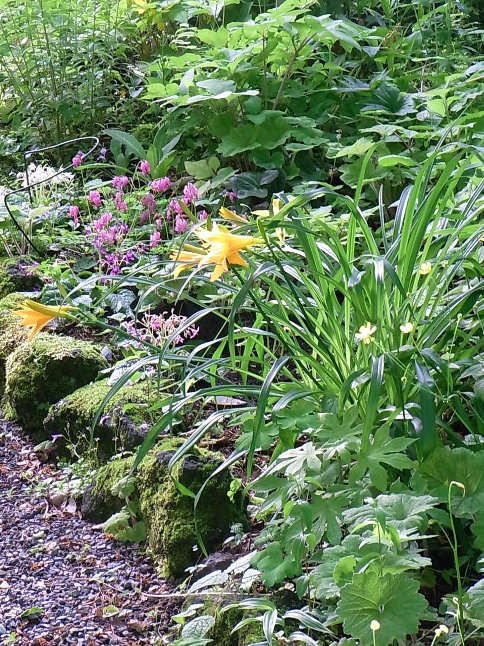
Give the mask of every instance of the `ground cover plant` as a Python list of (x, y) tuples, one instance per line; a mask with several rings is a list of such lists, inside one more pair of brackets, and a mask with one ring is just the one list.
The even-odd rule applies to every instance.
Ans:
[[(210, 571), (189, 567), (183, 589), (187, 601), (163, 642), (181, 646), (297, 644), (478, 644), (484, 636), (484, 532), (483, 500), (484, 366), (483, 302), (484, 218), (482, 52), (479, 5), (444, 2), (265, 3), (138, 2), (80, 5), (73, 3), (26, 4), (25, 15), (6, 2), (1, 8), (18, 22), (5, 23), (4, 71), (14, 79), (2, 96), (4, 121), (12, 131), (6, 150), (83, 134), (99, 135), (100, 143), (89, 155), (85, 141), (30, 154), (27, 167), (6, 178), (17, 191), (7, 200), (19, 228), (2, 205), (0, 236), (4, 254), (0, 270), (3, 343), (0, 352), (5, 411), (39, 441), (39, 451), (71, 462), (70, 469), (96, 476), (90, 490), (114, 507), (112, 519), (101, 519), (107, 532), (124, 541), (163, 543), (152, 514), (177, 522), (177, 511), (156, 510), (161, 495), (145, 474), (154, 471), (190, 528), (182, 541), (189, 560), (175, 566), (178, 577), (194, 553), (207, 556), (205, 516), (207, 493), (225, 487), (232, 523), (216, 535), (231, 561)], [(96, 355), (96, 369), (69, 390), (45, 394), (38, 366), (48, 375), (68, 346), (79, 363), (78, 343)], [(33, 414), (22, 407), (30, 402), (15, 374), (21, 374), (38, 404)], [(40, 32), (60, 45), (52, 55), (37, 44)], [(15, 29), (36, 30), (25, 51)], [(20, 117), (33, 107), (39, 115), (20, 126)], [(152, 547), (155, 563), (168, 560)], [(199, 477), (189, 470), (200, 460)], [(28, 131), (31, 143), (18, 143)]]

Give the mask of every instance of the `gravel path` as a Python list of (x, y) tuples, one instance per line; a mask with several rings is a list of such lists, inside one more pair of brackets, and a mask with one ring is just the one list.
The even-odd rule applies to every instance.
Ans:
[(82, 520), (72, 503), (56, 508), (41, 483), (47, 479), (55, 480), (60, 474), (52, 465), (41, 464), (33, 451), (32, 444), (9, 424), (0, 421), (0, 643), (33, 646), (63, 645), (92, 646), (140, 646), (170, 643), (167, 634), (171, 615), (178, 609), (172, 598), (157, 599), (146, 595), (162, 595), (170, 592), (170, 585), (156, 577), (150, 562), (137, 547), (123, 545), (111, 540)]

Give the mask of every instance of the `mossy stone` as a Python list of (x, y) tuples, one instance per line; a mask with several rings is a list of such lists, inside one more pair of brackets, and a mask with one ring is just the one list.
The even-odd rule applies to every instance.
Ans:
[(78, 388), (94, 380), (100, 370), (107, 365), (99, 347), (89, 342), (76, 340), (68, 337), (40, 333), (30, 342), (23, 344), (10, 354), (6, 362), (5, 411), (9, 418), (20, 422), (26, 431), (35, 434), (39, 438), (45, 438), (43, 431), (43, 421), (50, 406)]
[(257, 612), (249, 612), (236, 608), (232, 608), (224, 612), (220, 612), (224, 605), (227, 605), (227, 598), (220, 600), (219, 607), (216, 606), (216, 599), (210, 603), (211, 609), (207, 614), (212, 614), (215, 619), (215, 623), (206, 636), (208, 639), (212, 639), (214, 644), (218, 646), (248, 646), (252, 644), (264, 642), (264, 635), (261, 622), (256, 620), (249, 623), (232, 634), (233, 628), (242, 620), (257, 616)]
[(3, 394), (5, 385), (5, 377), (6, 361), (9, 355), (18, 347), (27, 340), (28, 330), (24, 327), (20, 325), (20, 319), (12, 314), (12, 310), (20, 306), (23, 301), (31, 295), (24, 294), (15, 292), (0, 299), (0, 398)]
[(21, 257), (19, 258), (10, 258), (0, 259), (0, 298), (14, 292), (38, 290), (42, 288), (42, 282), (39, 275), (38, 264), (29, 257)]
[(99, 459), (103, 461), (117, 452), (132, 450), (142, 442), (151, 424), (150, 402), (156, 395), (156, 387), (150, 388), (146, 382), (142, 382), (123, 386), (111, 399), (102, 412), (91, 441), (92, 424), (101, 404), (112, 388), (105, 379), (93, 384), (86, 385), (63, 398), (52, 406), (44, 422), (46, 436), (61, 435), (64, 439), (56, 444), (62, 448), (61, 453), (69, 453), (66, 449), (67, 443), (75, 446), (77, 455), (86, 454), (94, 444)]
[[(148, 457), (140, 467), (137, 479), (140, 498), (140, 511), (148, 526), (148, 546), (162, 576), (181, 576), (188, 566), (193, 565), (199, 555), (192, 549), (197, 543), (197, 531), (208, 551), (212, 549), (226, 537), (233, 522), (241, 519), (236, 506), (229, 499), (227, 495), (231, 480), (230, 474), (226, 470), (207, 483), (194, 516), (193, 499), (181, 493), (175, 486), (167, 468), (172, 452), (164, 450)], [(174, 477), (185, 487), (196, 493), (221, 463), (220, 456), (212, 452), (194, 450), (192, 455), (187, 456), (177, 465)]]
[(134, 456), (129, 456), (125, 458), (118, 458), (109, 462), (98, 470), (95, 480), (86, 490), (83, 495), (81, 505), (81, 515), (87, 520), (95, 522), (102, 522), (106, 520), (113, 514), (121, 510), (125, 503), (123, 499), (112, 493), (112, 489), (116, 483), (127, 475), (134, 461)]
[[(197, 507), (196, 526), (192, 498), (183, 494), (176, 488), (173, 477), (168, 473), (168, 463), (180, 439), (168, 439), (150, 453), (140, 465), (135, 475), (135, 496), (139, 499), (139, 517), (147, 523), (147, 543), (160, 575), (166, 577), (178, 577), (197, 560), (198, 554), (192, 547), (197, 544), (197, 531), (209, 551), (226, 537), (232, 523), (242, 521), (242, 515), (237, 506), (230, 501), (227, 495), (231, 479), (230, 474), (225, 471), (210, 480), (207, 484)], [(134, 459), (129, 457), (110, 462), (99, 470), (94, 487), (89, 490), (90, 504), (100, 503), (98, 510), (88, 509), (83, 499), (84, 512), (101, 521), (101, 507), (109, 514), (116, 512), (116, 508), (109, 509), (109, 503), (114, 504), (111, 490), (114, 484), (128, 474)], [(222, 461), (220, 456), (212, 452), (194, 449), (191, 455), (185, 457), (177, 466), (173, 476), (185, 487), (196, 493)]]

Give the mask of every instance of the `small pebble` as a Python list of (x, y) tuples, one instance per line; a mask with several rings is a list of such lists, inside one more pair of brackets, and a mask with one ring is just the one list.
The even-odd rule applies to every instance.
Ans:
[[(156, 643), (157, 635), (167, 635), (172, 627), (171, 616), (179, 611), (179, 600), (149, 598), (138, 592), (155, 591), (158, 595), (173, 588), (155, 575), (153, 566), (140, 547), (121, 544), (107, 538), (73, 513), (65, 513), (63, 506), (67, 499), (48, 497), (48, 490), (54, 490), (61, 477), (51, 465), (40, 463), (33, 451), (33, 446), (14, 425), (4, 423), (0, 418), (0, 520), (2, 539), (0, 574), (0, 637), (16, 631), (15, 646), (150, 646)], [(102, 609), (112, 604), (125, 613), (122, 622), (103, 617)], [(35, 607), (43, 609), (37, 619), (21, 619), (21, 613)], [(133, 626), (144, 628), (133, 637)], [(49, 487), (40, 486), (46, 480)]]

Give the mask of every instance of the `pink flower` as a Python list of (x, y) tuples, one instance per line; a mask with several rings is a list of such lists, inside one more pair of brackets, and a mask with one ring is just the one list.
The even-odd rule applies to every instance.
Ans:
[(150, 247), (153, 248), (157, 247), (160, 242), (161, 238), (161, 235), (159, 231), (155, 231), (151, 234), (150, 239)]
[(183, 190), (183, 198), (186, 204), (195, 203), (199, 199), (199, 195), (198, 190), (193, 183), (187, 183)]
[(112, 181), (112, 186), (119, 191), (121, 191), (128, 185), (129, 181), (128, 177), (124, 176), (115, 176)]
[(162, 220), (160, 219), (156, 219), (155, 222), (156, 228), (159, 230), (161, 230), (162, 226)]
[(201, 222), (203, 222), (207, 220), (208, 218), (208, 214), (205, 209), (196, 214), (198, 215), (198, 220)]
[(72, 164), (74, 167), (75, 168), (79, 168), (82, 162), (84, 155), (82, 152), (78, 152), (72, 159)]
[(77, 228), (79, 224), (79, 215), (80, 211), (78, 206), (71, 205), (69, 209), (69, 215), (73, 222), (74, 228)]
[(171, 180), (167, 177), (162, 177), (164, 178), (159, 178), (152, 181), (150, 186), (152, 191), (156, 193), (160, 193), (164, 192), (171, 187)]
[(142, 200), (142, 204), (148, 212), (154, 212), (156, 209), (156, 204), (154, 196), (150, 193), (148, 193), (143, 196)]
[(230, 191), (226, 193), (226, 195), (231, 203), (233, 204), (235, 202), (236, 198), (237, 197), (235, 192), (231, 191)]
[(150, 214), (147, 210), (143, 210), (140, 214), (139, 220), (139, 224), (142, 225), (146, 224), (149, 220), (150, 218)]
[(126, 202), (122, 199), (122, 193), (119, 191), (117, 191), (115, 197), (115, 205), (117, 210), (121, 212), (126, 212), (127, 210), (127, 206)]
[(186, 218), (178, 216), (177, 216), (175, 220), (175, 223), (174, 228), (176, 233), (179, 234), (185, 232), (188, 226), (188, 222)]
[(182, 217), (183, 215), (183, 210), (179, 203), (177, 199), (172, 199), (170, 202), (166, 211), (166, 218), (170, 221), (173, 211), (177, 217)]
[(140, 162), (140, 168), (141, 174), (145, 176), (146, 175), (150, 173), (150, 165), (148, 161), (146, 160), (144, 160)]
[(88, 196), (88, 200), (96, 209), (100, 207), (101, 205), (101, 196), (99, 192), (95, 190), (90, 190)]

